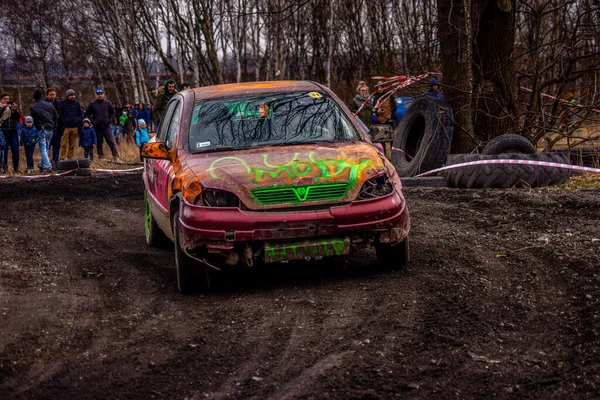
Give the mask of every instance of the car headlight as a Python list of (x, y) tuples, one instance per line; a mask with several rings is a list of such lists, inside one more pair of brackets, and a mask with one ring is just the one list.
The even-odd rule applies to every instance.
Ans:
[(196, 205), (210, 207), (240, 207), (241, 205), (240, 199), (234, 194), (230, 192), (221, 190), (208, 189), (204, 189), (200, 195), (196, 199), (194, 203)]
[(365, 182), (362, 187), (356, 200), (366, 200), (381, 197), (390, 194), (393, 190), (392, 183), (388, 179), (387, 175), (384, 174), (370, 179)]

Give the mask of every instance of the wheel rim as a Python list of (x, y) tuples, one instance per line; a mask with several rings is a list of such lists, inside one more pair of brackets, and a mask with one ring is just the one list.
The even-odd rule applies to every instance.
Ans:
[(145, 233), (147, 240), (150, 237), (151, 221), (152, 216), (151, 216), (149, 200), (147, 194), (145, 196)]

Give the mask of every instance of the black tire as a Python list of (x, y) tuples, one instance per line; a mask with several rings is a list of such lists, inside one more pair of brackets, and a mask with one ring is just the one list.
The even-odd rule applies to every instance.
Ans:
[(145, 202), (145, 234), (146, 242), (149, 246), (154, 247), (165, 247), (170, 241), (164, 233), (157, 224), (152, 214), (150, 207), (149, 199), (146, 191), (144, 192)]
[(63, 174), (63, 173), (68, 176), (92, 176), (93, 172), (93, 168), (77, 168), (73, 170), (60, 170), (62, 169), (57, 170), (58, 175), (59, 174)]
[(201, 289), (205, 290), (210, 289), (211, 284), (208, 266), (192, 259), (185, 254), (180, 245), (179, 223), (178, 212), (176, 212), (173, 218), (173, 228), (175, 240), (175, 255), (177, 278), (177, 286), (180, 293), (185, 294), (189, 294)]
[(413, 177), (406, 178), (402, 178), (401, 181), (403, 187), (447, 187), (447, 182), (445, 177), (437, 176), (431, 177), (421, 177), (417, 178)]
[(379, 243), (375, 245), (378, 262), (381, 266), (397, 269), (401, 269), (406, 266), (410, 259), (410, 242), (408, 236), (403, 242), (393, 245), (385, 243)]
[(449, 152), (454, 130), (453, 121), (453, 112), (450, 106), (443, 102), (427, 96), (423, 96), (415, 100), (405, 114), (396, 129), (393, 146), (403, 151), (394, 150), (391, 160), (400, 177), (409, 177), (424, 172), (441, 167), (444, 163)]
[(488, 142), (482, 151), (482, 154), (489, 155), (495, 155), (503, 153), (511, 153), (532, 154), (536, 153), (536, 149), (530, 141), (521, 135), (513, 134), (505, 134), (497, 137)]
[[(566, 183), (570, 176), (570, 170), (561, 168), (514, 164), (486, 164), (447, 170), (448, 187), (465, 188), (508, 188), (516, 186), (539, 187)], [(466, 154), (449, 155), (447, 165), (457, 164), (466, 162), (501, 159), (517, 159), (569, 164), (566, 154), (560, 153), (546, 153), (524, 154), (507, 153), (498, 155)]]
[(90, 161), (91, 160), (83, 158), (85, 159), (80, 159), (62, 160), (58, 162), (57, 169), (60, 170), (70, 170), (80, 168), (89, 168), (90, 166)]

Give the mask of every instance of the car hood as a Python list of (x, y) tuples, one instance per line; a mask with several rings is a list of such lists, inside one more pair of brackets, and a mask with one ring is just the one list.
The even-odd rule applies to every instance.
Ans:
[[(385, 172), (385, 167), (380, 152), (371, 144), (364, 142), (349, 142), (267, 147), (243, 150), (207, 153), (190, 155), (186, 160), (187, 165), (197, 177), (204, 188), (224, 190), (235, 193), (246, 206), (252, 209), (286, 207), (291, 205), (308, 206), (331, 203), (339, 203), (355, 200), (365, 180)], [(291, 199), (276, 191), (281, 189), (289, 191), (289, 187), (297, 197)], [(273, 194), (266, 201), (258, 196), (258, 192)], [(339, 188), (337, 195), (324, 193), (330, 188)], [(312, 190), (313, 195), (305, 195), (308, 188), (319, 186), (318, 190)], [(318, 191), (321, 195), (316, 197)]]

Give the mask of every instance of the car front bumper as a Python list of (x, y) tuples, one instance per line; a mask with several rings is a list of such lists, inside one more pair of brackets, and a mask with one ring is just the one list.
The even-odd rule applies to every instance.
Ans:
[(218, 208), (193, 205), (182, 198), (179, 215), (180, 221), (180, 245), (189, 252), (204, 246), (210, 252), (233, 250), (242, 243), (265, 243), (298, 241), (308, 239), (331, 237), (373, 240), (384, 243), (395, 243), (403, 241), (408, 235), (410, 228), (410, 222), (405, 200), (400, 190), (396, 189), (390, 194), (376, 199), (357, 201), (344, 205), (309, 211), (294, 211), (289, 209), (284, 212), (272, 210), (258, 212), (242, 210), (238, 208)]

